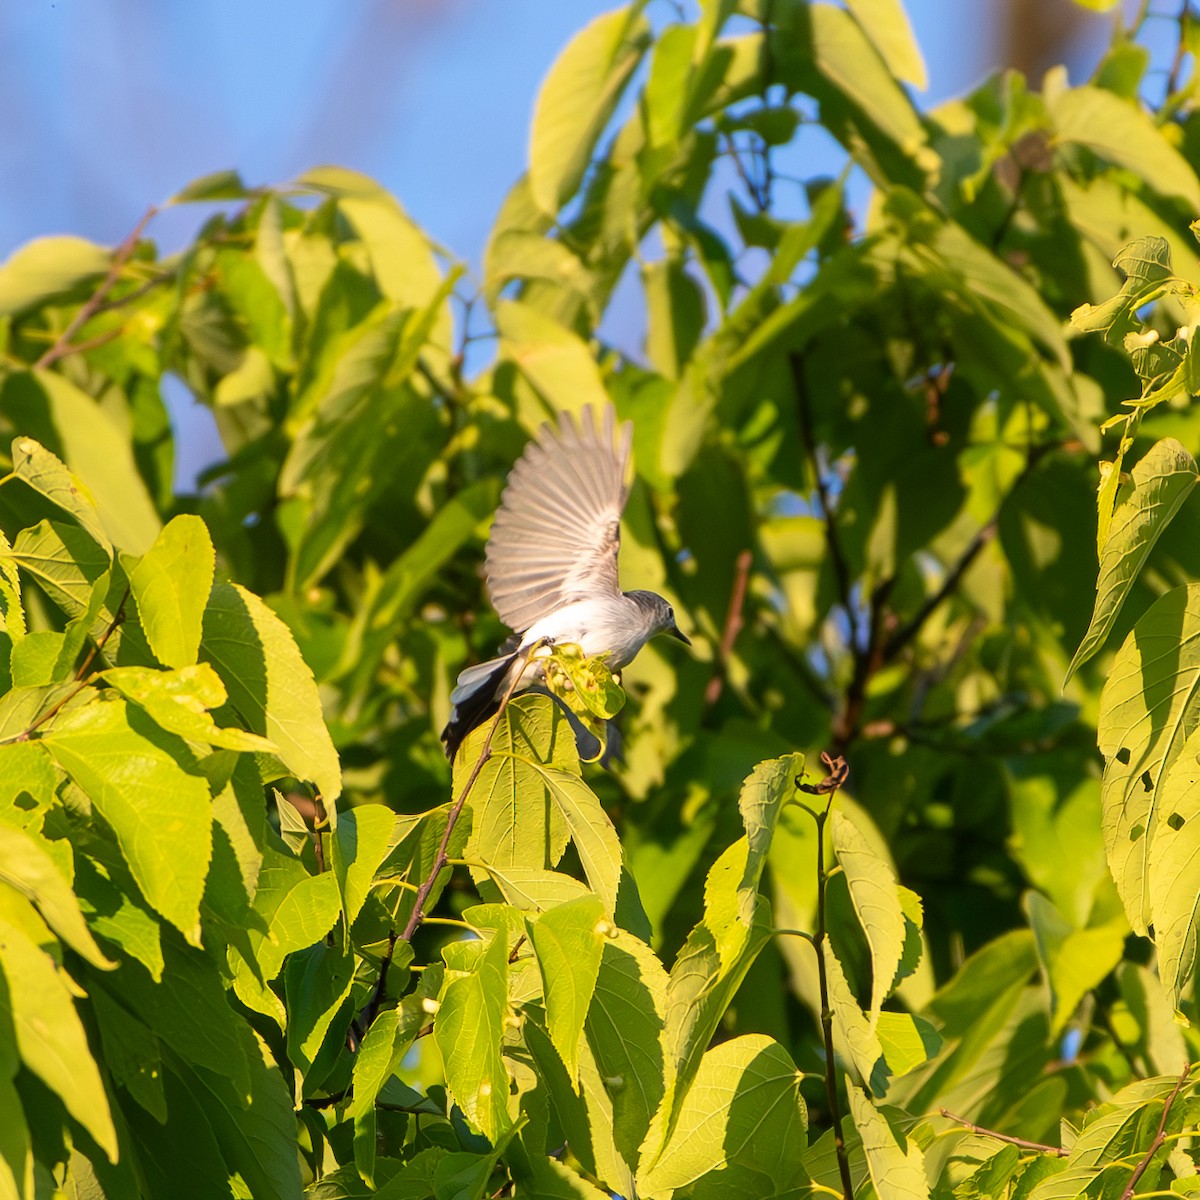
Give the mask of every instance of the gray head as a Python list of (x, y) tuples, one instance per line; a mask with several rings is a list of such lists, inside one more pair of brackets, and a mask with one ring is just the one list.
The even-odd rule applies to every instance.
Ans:
[(673, 608), (661, 595), (645, 590), (636, 590), (623, 593), (626, 598), (636, 604), (651, 624), (650, 637), (663, 632), (678, 639), (687, 645), (691, 645), (690, 640), (677, 626)]

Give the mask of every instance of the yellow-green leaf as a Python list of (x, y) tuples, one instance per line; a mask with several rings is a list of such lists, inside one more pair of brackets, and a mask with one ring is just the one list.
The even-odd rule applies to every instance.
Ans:
[(225, 685), (229, 698), (249, 728), (273, 742), (285, 766), (299, 779), (315, 783), (331, 816), (341, 788), (340, 763), (325, 723), (316, 683), (287, 626), (257, 597), (238, 585), (218, 581), (213, 587), (204, 616), (201, 657), (213, 665)]
[(167, 667), (185, 667), (196, 663), (200, 644), (204, 612), (214, 577), (215, 553), (206, 524), (198, 516), (183, 514), (171, 520), (160, 532), (154, 543), (129, 574), (130, 585), (137, 604), (139, 617), (154, 655)]
[(0, 1040), (8, 1036), (7, 1025), (15, 1036), (16, 1048), (23, 1064), (59, 1096), (69, 1112), (87, 1130), (111, 1160), (117, 1158), (117, 1140), (103, 1083), (63, 974), (50, 957), (16, 927), (0, 919), (0, 972), (7, 987), (0, 991)]
[(1094, 611), (1086, 633), (1070, 664), (1066, 680), (1100, 648), (1117, 617), (1151, 549), (1197, 483), (1200, 474), (1193, 456), (1174, 438), (1166, 438), (1157, 442), (1132, 470), (1133, 490), (1112, 516), (1101, 559)]
[(122, 852), (147, 901), (194, 945), (200, 942), (199, 906), (212, 850), (212, 810), (207, 779), (185, 768), (194, 760), (183, 740), (158, 728), (139, 710), (122, 701), (89, 704), (57, 718), (50, 732), (42, 740), (51, 755), (88, 796), (115, 833)]
[(838, 861), (845, 875), (853, 905), (871, 951), (872, 981), (869, 1022), (873, 1029), (899, 969), (905, 946), (906, 925), (894, 876), (888, 863), (873, 852), (867, 840), (849, 818), (839, 810), (833, 810), (831, 832)]
[(1105, 763), (1102, 785), (1103, 822), (1109, 866), (1134, 931), (1144, 935), (1153, 916), (1146, 873), (1152, 845), (1169, 813), (1163, 811), (1164, 782), (1200, 718), (1200, 584), (1193, 584), (1163, 594), (1139, 620), (1116, 655), (1100, 699), (1097, 738)]
[(730, 1200), (752, 1200), (767, 1195), (799, 1195), (808, 1177), (802, 1161), (807, 1144), (807, 1110), (800, 1092), (800, 1076), (786, 1050), (769, 1037), (755, 1034), (731, 1039), (708, 1051), (702, 1059), (694, 1082), (684, 1099), (673, 1135), (654, 1165), (638, 1177), (639, 1193), (660, 1195), (705, 1180), (701, 1195), (719, 1195)]
[(600, 969), (602, 953), (612, 927), (599, 900), (589, 895), (557, 906), (526, 922), (527, 932), (534, 949), (542, 979), (548, 1030), (552, 1041), (573, 1081), (578, 1076), (579, 1044)]
[(649, 26), (640, 13), (641, 2), (598, 16), (575, 37), (558, 57), (541, 87), (535, 107), (530, 144), (530, 185), (533, 198), (544, 212), (554, 215), (576, 192), (599, 139), (629, 79), (649, 44)]

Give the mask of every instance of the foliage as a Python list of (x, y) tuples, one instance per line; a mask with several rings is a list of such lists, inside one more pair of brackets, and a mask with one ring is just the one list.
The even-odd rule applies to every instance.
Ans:
[[(35, 241), (0, 266), (0, 428), (10, 446), (0, 486), (0, 1197), (598, 1197), (1109, 1197), (1195, 1193), (1197, 896), (1200, 892), (1200, 558), (1197, 257), (1188, 226), (1200, 209), (1200, 124), (1177, 62), (1163, 98), (1138, 26), (1122, 27), (1087, 83), (1051, 71), (1039, 93), (1009, 72), (929, 112), (911, 101), (925, 68), (898, 3), (704, 0), (697, 11), (619, 8), (580, 31), (548, 76), (534, 115), (530, 166), (500, 210), (477, 281), (433, 244), (383, 188), (343, 168), (319, 167), (285, 188), (249, 188), (232, 172), (197, 181), (171, 203), (204, 205), (205, 223), (181, 253), (160, 256), (143, 223), (112, 253), (72, 237)], [(635, 423), (636, 480), (623, 526), (622, 579), (668, 597), (695, 647), (649, 645), (616, 682), (602, 663), (556, 647), (547, 677), (562, 696), (518, 695), (447, 764), (438, 741), (455, 675), (504, 637), (479, 580), (483, 543), (505, 474), (526, 440), (553, 411), (609, 403)], [(188, 396), (213, 418), (225, 453), (193, 482), (194, 448), (175, 443), (165, 395)], [(831, 140), (846, 171), (832, 180), (806, 165)], [(644, 342), (627, 346), (615, 313), (644, 316)]]

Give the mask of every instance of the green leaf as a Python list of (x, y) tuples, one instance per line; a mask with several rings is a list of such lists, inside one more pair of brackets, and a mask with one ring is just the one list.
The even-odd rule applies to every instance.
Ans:
[[(492, 742), (492, 753), (480, 772), (469, 801), (472, 819), (466, 857), (482, 861), (505, 875), (512, 866), (542, 871), (558, 863), (571, 835), (536, 763), (550, 763), (579, 772), (574, 733), (558, 705), (546, 696), (516, 697), (506, 708)], [(469, 734), (454, 760), (453, 794), (460, 794), (477, 760), (490, 727), (490, 722)]]
[(61, 445), (61, 456), (71, 471), (83, 481), (93, 497), (101, 525), (116, 548), (134, 554), (143, 554), (153, 542), (162, 526), (138, 469), (128, 437), (98, 401), (61, 375), (48, 371), (33, 371), (27, 374), (11, 376), (4, 387), (7, 403), (30, 403), (44, 410)]
[(1178, 1009), (1182, 992), (1194, 975), (1200, 926), (1200, 731), (1193, 731), (1172, 766), (1167, 770), (1161, 787), (1160, 816), (1149, 850), (1147, 884), (1150, 913), (1158, 955), (1159, 975), (1171, 1004)]
[(285, 997), (288, 1016), (287, 1031), (288, 1058), (306, 1074), (313, 1066), (327, 1034), (350, 994), (355, 972), (355, 958), (338, 947), (321, 942), (289, 955), (284, 969)]
[(0, 823), (0, 881), (14, 888), (34, 903), (45, 921), (64, 942), (97, 968), (106, 969), (114, 965), (102, 953), (92, 937), (70, 884), (63, 876), (45, 848), (46, 842)]
[(287, 955), (313, 945), (326, 935), (336, 920), (340, 910), (338, 884), (331, 872), (311, 875), (303, 863), (268, 844), (265, 848), (253, 905), (256, 921), (247, 929), (247, 946), (263, 980), (268, 983), (277, 976)]
[(640, 2), (597, 17), (572, 40), (555, 62), (542, 85), (535, 106), (530, 141), (530, 186), (533, 199), (544, 212), (553, 215), (576, 193), (598, 141), (613, 112), (623, 90), (650, 42), (649, 27), (640, 12)]
[(111, 1160), (117, 1159), (117, 1139), (105, 1090), (63, 974), (51, 958), (14, 925), (0, 919), (0, 1043), (14, 1039), (22, 1063), (61, 1098), (68, 1111), (85, 1128)]
[(296, 181), (298, 185), (336, 198), (340, 210), (355, 228), (368, 251), (375, 279), (383, 295), (407, 308), (421, 308), (430, 303), (443, 284), (443, 276), (438, 267), (428, 238), (411, 219), (393, 195), (367, 176), (343, 167), (323, 166), (308, 171)]
[(881, 131), (924, 168), (937, 161), (928, 146), (925, 132), (909, 99), (892, 75), (858, 23), (845, 11), (827, 4), (812, 4), (807, 10), (811, 24), (813, 60), (819, 72), (841, 93), (860, 108)]
[(1130, 102), (1106, 90), (1089, 85), (1063, 91), (1052, 100), (1049, 107), (1059, 141), (1086, 146), (1101, 157), (1128, 169), (1159, 193), (1182, 197), (1192, 210), (1200, 209), (1200, 183), (1185, 157), (1168, 142), (1161, 131), (1136, 101)]
[(111, 999), (102, 988), (93, 988), (90, 999), (100, 1034), (104, 1063), (116, 1082), (161, 1124), (168, 1120), (163, 1080), (163, 1060), (161, 1043), (149, 1026)]
[(164, 207), (176, 204), (200, 202), (205, 203), (217, 201), (244, 199), (248, 192), (238, 173), (233, 170), (221, 170), (201, 177), (188, 184), (165, 202)]
[(1168, 814), (1162, 811), (1161, 799), (1166, 778), (1200, 716), (1200, 584), (1167, 591), (1139, 620), (1115, 657), (1100, 699), (1097, 740), (1105, 761), (1102, 788), (1103, 821), (1109, 866), (1134, 931), (1144, 935), (1153, 916), (1146, 874), (1151, 848)]
[(247, 1056), (244, 1020), (233, 1012), (215, 958), (182, 943), (172, 931), (165, 930), (162, 942), (163, 965), (162, 978), (155, 980), (139, 963), (126, 958), (117, 970), (95, 978), (94, 988), (103, 988), (110, 998), (153, 1029), (162, 1044), (195, 1066), (219, 1070), (244, 1097), (250, 1092), (252, 1071)]
[(744, 911), (739, 887), (751, 857), (746, 839), (731, 846), (710, 869), (705, 891), (705, 918), (691, 930), (670, 971), (666, 1007), (667, 1019), (664, 1033), (667, 1067), (667, 1089), (641, 1151), (643, 1160), (652, 1164), (672, 1134), (680, 1105), (693, 1080), (703, 1054), (743, 979), (771, 935), (768, 905), (760, 898), (748, 914)]
[(610, 1127), (616, 1150), (631, 1167), (637, 1166), (640, 1148), (665, 1091), (665, 1051), (663, 1040), (666, 1016), (668, 976), (660, 960), (643, 941), (622, 930), (605, 941), (592, 1001), (587, 1013), (585, 1032), (599, 1078), (604, 1081), (611, 1107)]
[(598, 978), (604, 946), (615, 929), (606, 917), (603, 904), (593, 896), (585, 896), (554, 907), (535, 918), (526, 918), (526, 926), (542, 978), (548, 1029), (552, 1041), (573, 1081), (578, 1075), (578, 1052), (585, 1021)]
[(268, 738), (289, 770), (299, 779), (315, 783), (331, 817), (341, 788), (340, 765), (323, 717), (320, 697), (311, 671), (304, 661), (287, 627), (259, 598), (237, 585), (218, 581), (213, 587), (204, 616), (201, 658), (214, 666), (225, 685), (230, 699), (250, 730)]
[(277, 753), (273, 742), (241, 729), (218, 727), (208, 711), (220, 708), (228, 697), (220, 678), (208, 663), (200, 663), (172, 671), (163, 671), (141, 667), (119, 667), (103, 672), (100, 678), (118, 693), (142, 709), (164, 730), (191, 741), (243, 752)]
[(618, 891), (621, 879), (622, 850), (615, 827), (596, 796), (578, 775), (564, 769), (535, 764), (536, 772), (570, 835), (580, 859), (587, 882), (603, 904), (605, 913), (611, 917), (616, 913)]
[(249, 1066), (249, 1086), (240, 1092), (229, 1074), (214, 1062), (195, 1065), (193, 1091), (215, 1136), (230, 1170), (235, 1171), (254, 1200), (292, 1200), (300, 1194), (300, 1157), (297, 1153), (297, 1122), (293, 1102), (282, 1074), (265, 1042), (244, 1025), (239, 1026), (244, 1058)]
[(396, 825), (396, 817), (392, 809), (380, 804), (364, 804), (349, 809), (340, 815), (336, 832), (332, 838), (332, 866), (341, 892), (347, 927), (353, 923), (368, 895), (376, 872), (392, 847), (392, 839)]
[(501, 352), (513, 362), (553, 412), (563, 411), (577, 413), (587, 404), (600, 411), (609, 404), (608, 394), (595, 359), (582, 339), (555, 320), (518, 301), (504, 300), (497, 304), (494, 315), (501, 342)]
[(506, 903), (526, 912), (539, 912), (588, 894), (587, 886), (571, 876), (553, 871), (510, 866), (502, 872), (494, 868), (490, 872), (490, 877), (499, 889)]
[(922, 89), (927, 87), (926, 67), (901, 0), (848, 0), (848, 7), (876, 48), (892, 73), (900, 79)]
[(796, 796), (796, 785), (804, 770), (805, 757), (801, 754), (792, 754), (759, 763), (743, 783), (739, 795), (738, 806), (747, 835), (747, 852), (745, 872), (738, 886), (742, 922), (748, 923), (779, 816), (785, 805)]
[(215, 554), (207, 527), (201, 518), (187, 513), (173, 518), (160, 532), (154, 543), (128, 575), (141, 623), (155, 656), (166, 666), (177, 668), (195, 664), (198, 656), (204, 612), (214, 578)]
[(42, 521), (32, 528), (23, 529), (15, 540), (11, 558), (19, 567), (37, 580), (52, 600), (72, 619), (87, 611), (97, 584), (108, 573), (111, 561), (106, 551), (95, 543), (90, 535), (78, 527), (65, 522)]
[(447, 971), (434, 1024), (434, 1040), (443, 1059), (448, 1087), (470, 1124), (493, 1142), (511, 1126), (508, 1108), (509, 1078), (501, 1055), (507, 1006), (508, 948), (507, 939), (498, 933), (489, 943), (471, 972)]
[(638, 1175), (639, 1190), (648, 1195), (691, 1186), (687, 1194), (699, 1200), (725, 1198), (751, 1200), (768, 1195), (799, 1195), (808, 1178), (802, 1159), (806, 1147), (807, 1111), (800, 1093), (801, 1076), (785, 1049), (764, 1035), (747, 1035), (725, 1042), (704, 1054), (694, 1082), (683, 1103), (673, 1136), (651, 1169)]
[(110, 254), (106, 249), (81, 238), (70, 236), (37, 238), (15, 251), (0, 268), (0, 317), (19, 313), (67, 292), (90, 280), (98, 280), (109, 270)]
[(877, 1028), (870, 1022), (859, 1006), (850, 988), (842, 964), (827, 940), (823, 946), (829, 998), (834, 1020), (835, 1045), (854, 1068), (858, 1076), (874, 1095), (880, 1096), (886, 1091), (889, 1066), (885, 1059)]
[(124, 701), (90, 704), (59, 716), (42, 741), (60, 767), (81, 787), (116, 834), (123, 855), (148, 902), (196, 946), (200, 939), (199, 907), (212, 850), (212, 815), (208, 782), (187, 768), (194, 760), (184, 741), (152, 724), (141, 712)]
[(34, 1160), (29, 1130), (22, 1109), (21, 1099), (6, 1071), (0, 1073), (0, 1110), (6, 1114), (6, 1119), (0, 1126), (0, 1195), (7, 1200), (24, 1200), (34, 1194)]
[(95, 499), (85, 483), (56, 456), (32, 438), (16, 438), (12, 444), (13, 471), (11, 478), (20, 480), (75, 520), (90, 536), (93, 542), (105, 552), (106, 562), (111, 559), (112, 546), (96, 509)]
[(1088, 629), (1070, 664), (1064, 684), (1103, 644), (1152, 548), (1193, 489), (1200, 476), (1193, 456), (1174, 438), (1166, 438), (1157, 442), (1133, 469), (1131, 492), (1113, 515), (1101, 558), (1095, 606)]
[(861, 1138), (869, 1173), (879, 1200), (927, 1200), (930, 1195), (922, 1152), (913, 1140), (902, 1144), (885, 1116), (864, 1093), (848, 1081), (846, 1089), (852, 1118)]
[(873, 1029), (879, 1018), (882, 1004), (889, 993), (900, 966), (906, 940), (906, 925), (894, 876), (887, 862), (875, 855), (866, 839), (844, 813), (835, 809), (832, 815), (831, 831), (838, 862), (844, 871), (853, 905), (871, 951), (872, 981), (869, 1023)]
[(942, 1039), (932, 1025), (921, 1017), (901, 1012), (882, 1012), (875, 1029), (886, 1062), (889, 1075), (896, 1077), (903, 1076), (934, 1057), (942, 1045)]
[(1073, 1016), (1082, 998), (1104, 980), (1121, 959), (1124, 948), (1126, 925), (1120, 920), (1096, 928), (1077, 930), (1060, 914), (1053, 904), (1039, 893), (1031, 891), (1025, 896), (1025, 906), (1050, 994), (1051, 1036), (1057, 1036)]

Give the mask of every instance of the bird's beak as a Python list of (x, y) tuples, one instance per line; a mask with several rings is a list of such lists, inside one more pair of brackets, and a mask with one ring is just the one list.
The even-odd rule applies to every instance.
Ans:
[(671, 636), (681, 641), (686, 645), (691, 646), (691, 640), (679, 629), (677, 625), (672, 625), (666, 632)]

